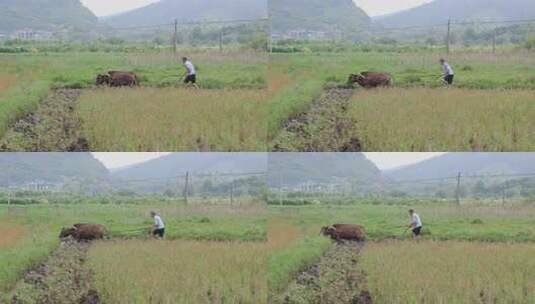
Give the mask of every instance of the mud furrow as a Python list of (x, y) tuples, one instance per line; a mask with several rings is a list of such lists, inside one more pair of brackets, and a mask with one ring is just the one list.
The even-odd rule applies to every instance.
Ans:
[(76, 102), (82, 91), (78, 89), (56, 89), (53, 93), (41, 102), (36, 111), (17, 121), (8, 131), (0, 143), (0, 152), (18, 151), (31, 152), (50, 152), (48, 151), (61, 152), (88, 151), (89, 147), (87, 141), (81, 135), (81, 129), (82, 123), (76, 111)]
[(358, 265), (359, 255), (363, 245), (356, 242), (349, 242), (342, 244), (338, 244), (325, 253), (319, 262), (306, 271), (298, 275), (297, 279), (292, 283), (284, 294), (274, 301), (274, 303), (285, 304), (372, 304), (373, 302), (366, 285), (366, 278), (364, 273), (359, 269)]
[[(43, 263), (36, 268), (28, 272), (20, 282), (15, 287), (9, 297), (10, 302), (4, 304), (71, 304), (75, 303), (84, 304), (100, 304), (101, 302), (98, 294), (95, 290), (91, 288), (91, 273), (85, 264), (90, 243), (79, 243), (73, 240), (69, 240), (61, 243), (59, 248)], [(3, 304), (1, 298), (0, 304)]]
[(345, 88), (330, 88), (325, 91), (313, 104), (308, 112), (302, 114), (297, 117), (290, 120), (283, 129), (273, 143), (273, 152), (279, 152), (360, 152), (362, 148), (354, 127), (357, 122), (347, 112), (349, 102), (354, 90)]

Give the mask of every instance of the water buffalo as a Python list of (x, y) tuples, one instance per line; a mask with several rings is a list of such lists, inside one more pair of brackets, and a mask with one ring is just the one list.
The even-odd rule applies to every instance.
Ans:
[(92, 240), (103, 239), (106, 234), (106, 230), (104, 226), (99, 224), (76, 224), (69, 228), (63, 228), (60, 234), (60, 238), (65, 238), (70, 236), (78, 241), (88, 241)]
[(348, 83), (351, 84), (357, 83), (363, 87), (366, 88), (387, 87), (392, 85), (393, 82), (391, 74), (380, 72), (363, 72), (359, 74), (352, 74), (349, 76)]
[(334, 225), (322, 227), (320, 233), (326, 236), (330, 236), (334, 240), (339, 241), (344, 240), (363, 241), (366, 239), (366, 235), (364, 227), (360, 225), (348, 224), (334, 224)]
[(96, 85), (100, 86), (105, 85), (109, 86), (110, 85), (111, 79), (110, 75), (105, 74), (99, 74), (96, 79)]
[(139, 84), (138, 76), (134, 73), (133, 72), (117, 71), (110, 71), (107, 73), (111, 76), (110, 86), (114, 87), (125, 86), (135, 86)]
[(133, 72), (119, 71), (109, 71), (108, 74), (103, 75), (101, 74), (97, 76), (96, 83), (98, 85), (107, 85), (112, 87), (131, 86), (129, 87), (135, 86), (139, 84), (139, 80), (137, 75)]

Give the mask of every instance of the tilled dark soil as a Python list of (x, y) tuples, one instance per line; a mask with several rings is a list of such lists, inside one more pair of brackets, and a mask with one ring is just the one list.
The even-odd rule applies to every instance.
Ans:
[(97, 292), (91, 288), (91, 273), (85, 264), (89, 243), (79, 243), (73, 240), (69, 240), (61, 243), (60, 247), (48, 258), (48, 260), (26, 274), (23, 280), (18, 283), (10, 296), (10, 304), (100, 304), (101, 301)]
[(4, 137), (0, 142), (0, 152), (11, 151), (40, 152), (70, 152), (89, 151), (89, 146), (87, 140), (82, 137), (81, 132), (82, 123), (76, 111), (76, 101), (82, 91), (78, 89), (70, 89), (62, 88), (55, 90), (52, 94), (42, 101), (36, 111), (17, 121), (8, 131)]
[(313, 104), (308, 112), (302, 114), (290, 120), (272, 144), (274, 152), (358, 152), (362, 151), (361, 144), (355, 132), (354, 125), (358, 122), (347, 113), (348, 105), (350, 98), (355, 90), (347, 88), (329, 88)]
[(365, 273), (364, 275), (357, 265), (360, 251), (363, 245), (356, 242), (348, 242), (341, 244), (337, 244), (324, 255), (319, 262), (306, 271), (300, 274), (295, 281), (291, 283), (285, 294), (274, 300), (275, 303), (292, 304), (373, 304), (372, 298), (367, 289)]

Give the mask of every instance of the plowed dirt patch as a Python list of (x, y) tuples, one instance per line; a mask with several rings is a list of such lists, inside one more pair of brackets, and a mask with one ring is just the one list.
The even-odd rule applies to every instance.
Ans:
[(1, 225), (0, 223), (0, 249), (4, 248), (9, 246), (15, 242), (23, 236), (25, 232), (25, 230), (22, 226), (11, 224), (6, 223), (2, 223)]
[(4, 75), (0, 75), (0, 93), (8, 89), (17, 83), (17, 78), (14, 76)]

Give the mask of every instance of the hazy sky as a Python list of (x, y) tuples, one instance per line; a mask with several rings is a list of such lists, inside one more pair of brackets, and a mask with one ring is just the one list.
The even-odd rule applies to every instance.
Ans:
[[(415, 163), (440, 155), (445, 153), (364, 153), (367, 158), (376, 164), (381, 170), (390, 169)], [(170, 153), (101, 153), (93, 153), (93, 155), (105, 165), (108, 169), (113, 169), (131, 165), (143, 162), (170, 154)]]
[(98, 16), (103, 16), (110, 15), (134, 9), (140, 7), (144, 6), (151, 3), (157, 2), (160, 0), (81, 0), (82, 3), (91, 10)]
[(107, 153), (101, 152), (97, 153), (93, 153), (93, 155), (104, 164), (107, 168), (112, 169), (118, 168), (131, 165), (143, 162), (163, 156), (171, 153)]
[(432, 0), (354, 0), (355, 3), (363, 9), (371, 16), (375, 16), (388, 14), (399, 11), (404, 10), (426, 3), (432, 2)]
[[(398, 11), (410, 8), (425, 3), (433, 1), (431, 0), (354, 0), (356, 4), (365, 10), (369, 15), (374, 16), (392, 13)], [(158, 2), (160, 0), (81, 0), (83, 4), (93, 11), (98, 16), (104, 16), (114, 14), (143, 6), (154, 2)]]
[(427, 159), (441, 155), (446, 153), (416, 153), (410, 152), (412, 153), (364, 153), (367, 158), (376, 164), (377, 167), (382, 170), (391, 169), (412, 164), (420, 162)]

